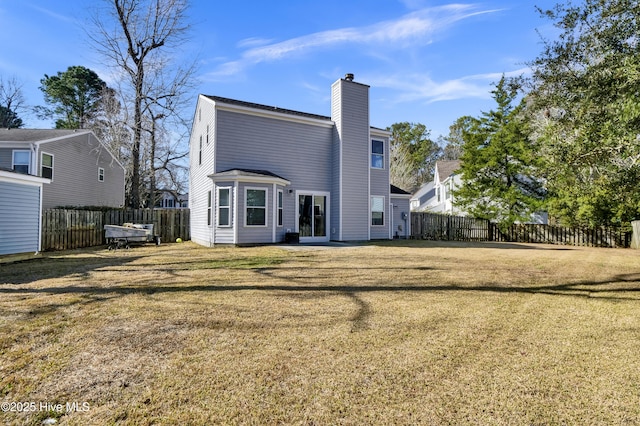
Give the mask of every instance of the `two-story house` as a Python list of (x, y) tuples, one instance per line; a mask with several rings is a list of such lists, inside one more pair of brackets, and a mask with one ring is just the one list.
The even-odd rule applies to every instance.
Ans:
[(49, 183), (43, 187), (42, 204), (43, 209), (65, 206), (88, 206), (123, 207), (125, 197), (125, 168), (90, 130), (45, 129), (0, 129), (0, 168), (18, 173), (36, 176), (47, 179)]
[(460, 165), (460, 160), (442, 160), (436, 162), (433, 181), (428, 182), (415, 192), (411, 200), (411, 211), (423, 211), (453, 215), (464, 215), (465, 213), (456, 206), (453, 193), (462, 185), (461, 176), (458, 172)]
[(369, 86), (354, 81), (351, 73), (344, 78), (338, 80), (331, 86), (331, 116), (318, 115), (219, 97), (200, 95), (197, 102), (190, 142), (190, 181), (191, 237), (193, 241), (208, 246), (220, 243), (235, 244), (272, 243), (284, 241), (287, 235), (298, 235), (300, 242), (350, 241), (393, 238), (399, 220), (409, 212), (409, 198), (406, 193), (392, 192), (389, 177), (389, 144), (390, 132), (369, 126)]

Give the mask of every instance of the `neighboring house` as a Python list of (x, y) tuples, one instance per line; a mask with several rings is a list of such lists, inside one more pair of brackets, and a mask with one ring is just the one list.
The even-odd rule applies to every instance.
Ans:
[(208, 246), (220, 243), (234, 244), (282, 242), (289, 236), (302, 242), (350, 241), (394, 238), (395, 206), (408, 205), (405, 194), (392, 194), (389, 177), (389, 144), (390, 132), (369, 126), (369, 86), (353, 81), (353, 74), (344, 77), (331, 86), (331, 117), (213, 96), (200, 95), (197, 102), (190, 142), (190, 181), (191, 237), (193, 241)]
[(411, 198), (411, 211), (422, 211), (454, 215), (465, 215), (455, 204), (455, 200), (453, 192), (461, 186), (461, 176), (457, 172), (460, 166), (460, 160), (449, 160), (445, 161), (437, 161), (435, 168), (434, 179), (421, 187)]
[[(465, 216), (466, 212), (460, 209), (456, 204), (453, 192), (462, 186), (461, 174), (457, 173), (461, 163), (460, 160), (448, 160), (446, 161), (437, 161), (435, 169), (434, 180), (423, 185), (419, 190), (415, 192), (411, 198), (411, 211), (420, 212), (426, 212), (446, 214), (458, 216)], [(538, 212), (531, 215), (531, 219), (525, 223), (540, 224), (548, 224), (548, 214), (545, 212)]]
[(410, 205), (411, 193), (404, 190), (393, 185), (391, 185), (391, 196), (393, 213), (391, 217), (392, 221), (391, 224), (392, 238), (408, 239), (411, 236), (410, 231), (411, 220), (410, 219)]
[(41, 248), (41, 234), (42, 212), (43, 185), (48, 184), (51, 180), (43, 178), (24, 174), (8, 170), (0, 169), (0, 219), (0, 255), (33, 252), (39, 252)]
[(176, 191), (167, 189), (161, 189), (156, 191), (160, 193), (160, 198), (156, 204), (156, 207), (161, 208), (188, 208), (188, 194), (181, 194)]
[(93, 206), (120, 207), (124, 206), (125, 188), (125, 169), (91, 131), (58, 129), (47, 130), (31, 129), (0, 129), (0, 168), (11, 170), (18, 173), (41, 177), (51, 180), (43, 189), (42, 205), (44, 209), (65, 206)]

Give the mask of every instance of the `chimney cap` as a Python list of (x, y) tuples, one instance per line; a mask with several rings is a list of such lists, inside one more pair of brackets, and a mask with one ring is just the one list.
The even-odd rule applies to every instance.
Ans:
[(345, 76), (345, 80), (348, 81), (353, 81), (354, 77), (354, 74), (352, 73), (347, 73)]

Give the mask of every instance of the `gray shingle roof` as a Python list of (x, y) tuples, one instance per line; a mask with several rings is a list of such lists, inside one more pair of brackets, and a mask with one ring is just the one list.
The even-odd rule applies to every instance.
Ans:
[(88, 130), (50, 129), (0, 129), (0, 141), (9, 142), (35, 142), (53, 139), (73, 135), (88, 133)]
[(331, 117), (316, 114), (308, 113), (271, 106), (254, 103), (243, 101), (227, 98), (217, 96), (203, 95), (207, 98), (217, 102), (240, 106), (257, 109), (291, 115), (306, 117), (320, 120), (324, 120), (331, 121)]
[(436, 165), (441, 182), (442, 181), (455, 174), (460, 167), (462, 161), (458, 160), (444, 160), (436, 162)]

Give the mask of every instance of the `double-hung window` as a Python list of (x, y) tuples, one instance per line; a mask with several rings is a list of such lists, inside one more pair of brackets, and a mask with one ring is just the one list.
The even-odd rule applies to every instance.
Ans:
[(379, 140), (371, 140), (371, 168), (384, 169), (384, 142)]
[(385, 197), (381, 196), (371, 196), (371, 226), (384, 226), (384, 213)]
[(30, 151), (26, 150), (13, 150), (13, 170), (18, 173), (29, 174), (30, 172)]
[(208, 191), (207, 194), (207, 225), (210, 226), (212, 225), (212, 191)]
[(231, 225), (230, 213), (231, 207), (231, 192), (230, 188), (226, 188), (220, 187), (218, 190), (218, 202), (217, 223), (218, 227), (227, 227)]
[(277, 220), (277, 226), (282, 228), (283, 224), (283, 192), (282, 190), (278, 190), (277, 195), (277, 215), (278, 213)]
[(51, 179), (53, 179), (53, 155), (44, 153), (41, 153), (41, 177)]
[(258, 188), (245, 188), (245, 201), (246, 211), (245, 222), (246, 226), (266, 226), (267, 190)]

